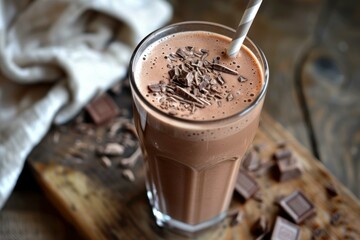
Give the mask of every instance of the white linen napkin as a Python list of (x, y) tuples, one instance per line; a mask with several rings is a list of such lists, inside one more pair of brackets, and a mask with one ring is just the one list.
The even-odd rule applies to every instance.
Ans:
[(107, 89), (117, 81), (124, 78), (132, 51), (135, 46), (145, 35), (166, 23), (170, 19), (172, 11), (169, 4), (163, 0), (27, 0), (0, 0), (0, 209), (10, 194), (22, 169), (25, 159), (35, 145), (39, 143), (53, 122), (59, 124), (66, 122), (79, 112), (84, 105), (96, 94)]

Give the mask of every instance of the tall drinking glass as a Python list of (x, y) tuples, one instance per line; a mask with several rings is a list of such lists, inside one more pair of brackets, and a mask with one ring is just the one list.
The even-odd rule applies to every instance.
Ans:
[[(134, 120), (144, 158), (147, 194), (158, 225), (168, 227), (186, 233), (194, 233), (219, 223), (226, 216), (226, 212), (229, 206), (242, 158), (253, 139), (257, 130), (262, 107), (268, 83), (268, 67), (266, 59), (262, 51), (248, 38), (244, 42), (244, 47), (237, 58), (246, 55), (249, 62), (240, 66), (235, 63), (236, 59), (227, 59), (224, 53), (226, 46), (221, 45), (221, 41), (230, 42), (235, 30), (225, 26), (208, 22), (184, 22), (162, 28), (148, 35), (137, 47), (131, 59), (129, 70), (134, 110)], [(213, 37), (219, 40), (213, 40), (214, 46), (208, 51), (215, 51), (223, 59), (229, 62), (228, 66), (238, 70), (240, 75), (227, 74), (216, 68), (217, 59), (209, 60), (211, 74), (222, 74), (227, 82), (232, 76), (238, 85), (227, 83), (218, 84), (223, 90), (224, 97), (216, 99), (217, 103), (222, 101), (222, 105), (213, 106), (215, 102), (209, 104), (215, 109), (203, 107), (196, 109), (197, 114), (205, 117), (189, 117), (170, 112), (159, 107), (159, 101), (157, 90), (150, 91), (147, 86), (151, 83), (167, 78), (169, 69), (177, 63), (168, 57), (171, 52), (175, 53), (179, 47), (179, 43), (185, 49), (190, 50), (193, 42), (195, 51), (204, 54), (197, 38), (210, 39)], [(238, 88), (229, 99), (229, 92), (231, 87)], [(219, 109), (224, 109), (223, 116), (218, 115)], [(260, 84), (252, 88), (252, 81)], [(163, 94), (164, 98), (173, 97), (168, 94)], [(243, 78), (242, 72), (250, 73)], [(176, 40), (180, 33), (183, 39)], [(225, 108), (233, 109), (228, 114)], [(190, 100), (189, 106), (196, 106)], [(250, 94), (243, 89), (251, 89)], [(204, 76), (198, 80), (205, 80)]]

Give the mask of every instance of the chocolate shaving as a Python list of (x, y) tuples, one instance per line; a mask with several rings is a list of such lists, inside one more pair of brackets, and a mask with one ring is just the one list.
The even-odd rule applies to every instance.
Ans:
[(123, 148), (125, 147), (117, 143), (109, 143), (104, 146), (101, 146), (96, 149), (98, 150), (96, 150), (99, 155), (115, 156), (119, 156), (123, 154), (125, 149)]
[(121, 171), (121, 173), (123, 177), (131, 182), (134, 182), (135, 181), (135, 177), (133, 172), (129, 169), (125, 169)]
[(238, 79), (238, 81), (242, 83), (247, 81), (249, 80), (245, 77), (241, 75), (240, 75)]
[(334, 185), (330, 183), (325, 186), (325, 187), (327, 194), (329, 198), (333, 198), (337, 196), (338, 194), (338, 193)]
[(225, 66), (220, 63), (221, 58), (218, 56), (213, 59), (213, 64), (206, 59), (209, 54), (207, 49), (196, 50), (193, 46), (185, 46), (187, 47), (177, 49), (175, 53), (172, 53), (165, 57), (172, 62), (167, 65), (168, 69), (168, 82), (161, 81), (158, 83), (148, 85), (149, 93), (153, 93), (159, 103), (159, 107), (171, 115), (176, 115), (187, 116), (194, 113), (197, 108), (203, 108), (217, 103), (221, 107), (221, 103), (218, 99), (224, 99), (231, 102), (234, 98), (233, 94), (224, 90), (221, 86), (225, 84), (225, 80), (219, 72), (235, 75), (239, 75), (236, 71)]
[(108, 157), (104, 156), (103, 157), (102, 155), (101, 160), (104, 166), (109, 168), (110, 167), (112, 166), (112, 162), (111, 161)]
[(215, 63), (214, 63), (211, 65), (214, 70), (226, 73), (233, 75), (238, 75), (238, 72), (223, 65)]

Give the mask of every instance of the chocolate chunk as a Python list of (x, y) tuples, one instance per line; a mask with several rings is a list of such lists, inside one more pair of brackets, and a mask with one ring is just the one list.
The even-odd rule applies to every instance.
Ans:
[(211, 65), (214, 70), (226, 73), (233, 75), (238, 75), (238, 72), (223, 65), (215, 63), (211, 64)]
[(278, 160), (286, 158), (290, 158), (292, 155), (292, 153), (290, 149), (286, 148), (280, 148), (275, 151), (274, 155), (273, 155), (275, 160)]
[(101, 160), (104, 166), (109, 168), (110, 167), (112, 166), (112, 162), (111, 161), (108, 157), (104, 156), (103, 157), (102, 155)]
[(104, 146), (101, 146), (96, 149), (96, 150), (99, 155), (114, 156), (119, 156), (123, 154), (125, 150), (124, 146), (121, 145), (117, 143), (109, 143)]
[(260, 160), (258, 155), (256, 151), (250, 150), (245, 156), (242, 162), (242, 167), (248, 171), (254, 171), (259, 168), (260, 164)]
[(245, 77), (241, 75), (240, 75), (238, 79), (238, 81), (242, 83), (247, 81), (248, 79)]
[(314, 206), (306, 196), (300, 191), (296, 191), (294, 192), (288, 196), (280, 200), (280, 205), (283, 210), (289, 215), (294, 222), (298, 224), (302, 223), (309, 218), (315, 215), (315, 210)]
[(338, 193), (334, 185), (330, 183), (325, 186), (325, 187), (328, 197), (331, 198), (335, 197), (339, 194)]
[(300, 227), (290, 222), (283, 218), (278, 216), (276, 219), (275, 225), (271, 236), (271, 240), (298, 240), (300, 237)]
[(123, 169), (121, 173), (123, 177), (131, 182), (134, 182), (135, 181), (135, 177), (133, 172), (129, 169)]
[(184, 59), (188, 56), (186, 52), (180, 48), (176, 51), (176, 54), (182, 58), (184, 58)]
[(161, 92), (162, 90), (162, 85), (164, 84), (150, 84), (149, 86), (148, 84), (148, 89), (152, 92)]
[(256, 180), (243, 170), (240, 170), (238, 174), (236, 183), (235, 188), (238, 193), (246, 200), (248, 199), (255, 194), (256, 190), (257, 192), (259, 188), (258, 182), (257, 184)]
[(277, 175), (277, 180), (281, 182), (293, 179), (299, 177), (302, 173), (298, 162), (296, 158), (295, 160), (295, 157), (291, 157), (289, 158), (281, 159), (277, 161), (276, 166), (277, 171), (275, 172)]
[(235, 98), (234, 97), (232, 93), (228, 93), (227, 97), (226, 95), (226, 99), (227, 101), (231, 101)]
[(252, 226), (251, 228), (251, 232), (254, 236), (258, 237), (257, 240), (260, 237), (262, 237), (268, 233), (269, 231), (269, 225), (268, 221), (265, 216), (262, 215)]
[(99, 125), (113, 118), (118, 115), (119, 111), (119, 109), (115, 102), (112, 99), (108, 94), (104, 94), (96, 98), (89, 103), (85, 108), (86, 112), (88, 113), (95, 124)]

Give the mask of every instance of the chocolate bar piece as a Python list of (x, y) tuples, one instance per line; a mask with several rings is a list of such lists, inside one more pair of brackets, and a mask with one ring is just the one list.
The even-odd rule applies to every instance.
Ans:
[(294, 222), (298, 224), (302, 223), (307, 219), (315, 215), (315, 208), (311, 201), (300, 191), (296, 191), (294, 192), (288, 196), (281, 199), (279, 205), (280, 203), (281, 208), (289, 215)]
[(292, 154), (291, 150), (285, 147), (280, 147), (282, 148), (278, 148), (274, 153), (274, 155), (273, 155), (275, 160), (278, 160), (286, 158), (290, 158), (292, 155)]
[(280, 182), (285, 181), (296, 178), (296, 177), (300, 176), (302, 172), (301, 171), (299, 164), (297, 160), (293, 155), (292, 157), (288, 158), (284, 158), (277, 161), (276, 166), (277, 172), (277, 178)]
[(119, 113), (119, 109), (118, 107), (111, 97), (107, 94), (104, 94), (100, 96), (91, 101), (85, 108), (85, 109), (90, 116), (93, 121), (96, 125), (99, 125), (115, 117)]
[(274, 228), (271, 236), (271, 240), (298, 240), (300, 237), (300, 227), (294, 224), (279, 216), (278, 216), (276, 220)]
[(248, 199), (255, 194), (256, 190), (257, 192), (259, 188), (258, 182), (257, 184), (256, 180), (243, 170), (240, 170), (238, 174), (236, 183), (235, 188), (238, 193), (246, 200)]
[(253, 171), (259, 168), (260, 164), (260, 159), (258, 155), (258, 153), (253, 150), (250, 150), (245, 156), (242, 162), (242, 166), (248, 171)]

